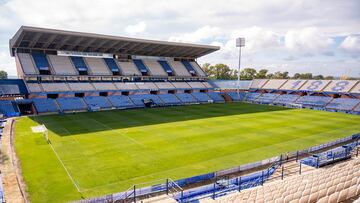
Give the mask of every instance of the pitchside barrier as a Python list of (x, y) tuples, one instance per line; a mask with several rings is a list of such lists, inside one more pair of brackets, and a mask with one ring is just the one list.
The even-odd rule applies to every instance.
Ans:
[[(165, 194), (172, 195), (178, 202), (187, 202), (206, 197), (213, 197), (213, 198), (224, 195), (229, 192), (236, 190), (242, 190), (261, 185), (275, 172), (277, 168), (281, 166), (285, 162), (292, 160), (298, 161), (300, 157), (312, 156), (314, 152), (320, 151), (343, 143), (348, 143), (352, 141), (352, 145), (359, 145), (360, 133), (359, 133), (331, 142), (308, 148), (308, 149), (291, 152), (260, 161), (242, 165), (232, 168), (182, 179), (173, 181), (169, 178), (156, 181), (157, 184), (151, 184), (155, 182), (145, 183), (139, 185), (135, 185), (126, 191), (96, 198), (82, 200), (76, 202), (79, 203), (112, 202), (117, 201), (130, 202), (134, 202), (145, 197), (155, 196), (159, 194)], [(206, 181), (214, 183), (187, 190), (183, 190), (183, 187), (185, 187), (195, 183), (205, 182)], [(227, 178), (228, 175), (256, 169), (259, 171), (253, 173), (232, 178)], [(150, 186), (142, 187), (143, 185), (152, 185)], [(301, 172), (301, 163), (300, 165), (300, 174)]]

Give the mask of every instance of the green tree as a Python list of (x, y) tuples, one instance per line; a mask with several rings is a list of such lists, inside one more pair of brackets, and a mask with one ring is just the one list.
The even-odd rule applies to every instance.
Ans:
[(278, 71), (274, 73), (270, 75), (270, 73), (268, 77), (268, 78), (275, 79), (286, 79), (291, 78), (287, 75), (290, 74), (286, 71), (282, 72), (280, 71)]
[(262, 69), (258, 71), (255, 76), (256, 79), (265, 79), (267, 75), (268, 71), (267, 69)]
[(1, 70), (0, 73), (0, 79), (7, 79), (8, 77), (8, 75), (6, 71)]
[(236, 71), (232, 70), (230, 67), (224, 64), (217, 64), (213, 66), (207, 63), (202, 66), (204, 70), (210, 79), (218, 79), (227, 80), (236, 78)]
[(336, 79), (332, 76), (327, 76), (323, 78), (326, 80), (331, 80)]
[(318, 80), (323, 80), (324, 78), (324, 76), (322, 75), (317, 75), (312, 78)]
[(245, 80), (250, 80), (254, 79), (257, 73), (257, 71), (255, 69), (251, 68), (244, 68), (246, 69), (242, 69), (240, 73), (240, 79)]

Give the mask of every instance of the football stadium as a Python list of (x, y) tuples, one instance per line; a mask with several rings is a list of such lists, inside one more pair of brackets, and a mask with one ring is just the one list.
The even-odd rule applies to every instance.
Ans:
[(261, 79), (234, 81), (210, 80), (196, 59), (221, 49), (215, 46), (124, 37), (81, 32), (22, 26), (9, 41), (9, 51), (15, 62), (19, 79), (0, 80), (1, 150), (7, 158), (2, 158), (0, 195), (2, 202), (76, 202), (80, 203), (107, 202), (320, 202), (360, 202), (360, 80)]

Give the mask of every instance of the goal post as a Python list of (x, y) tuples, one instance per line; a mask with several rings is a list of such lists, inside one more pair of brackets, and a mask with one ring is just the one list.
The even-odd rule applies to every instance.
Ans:
[(48, 135), (48, 130), (44, 124), (42, 125), (31, 127), (32, 131), (32, 132), (37, 133), (43, 133), (45, 139), (50, 145), (50, 141)]

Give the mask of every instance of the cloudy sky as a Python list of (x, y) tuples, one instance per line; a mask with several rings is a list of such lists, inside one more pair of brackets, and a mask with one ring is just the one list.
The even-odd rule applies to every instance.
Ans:
[(288, 71), (292, 74), (296, 72), (311, 72), (315, 74), (333, 75), (340, 76), (344, 75), (360, 77), (360, 0), (258, 0), (254, 1), (232, 0), (110, 0), (63, 0), (59, 1), (39, 0), (32, 1), (26, 0), (0, 0), (0, 69), (5, 70), (11, 75), (16, 75), (14, 59), (9, 56), (8, 41), (21, 25), (44, 27), (97, 33), (172, 41), (217, 45), (221, 46), (221, 50), (199, 59), (199, 63), (224, 63), (234, 68), (237, 68), (238, 52), (235, 46), (235, 37), (246, 37), (246, 46), (243, 50), (242, 67), (266, 68), (272, 71)]

